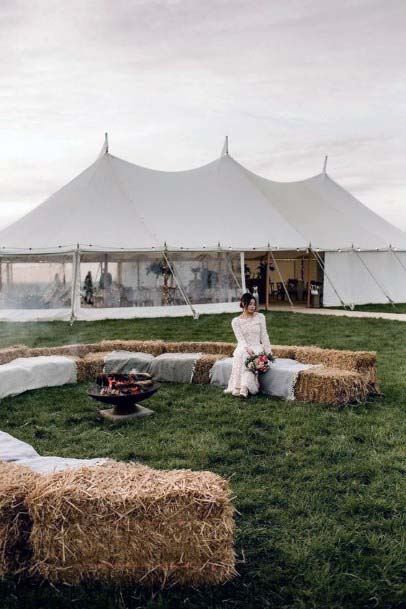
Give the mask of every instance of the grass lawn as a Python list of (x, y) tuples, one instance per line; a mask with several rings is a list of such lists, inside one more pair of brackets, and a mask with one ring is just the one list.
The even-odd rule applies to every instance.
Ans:
[[(136, 608), (223, 608), (324, 609), (401, 608), (406, 592), (402, 579), (405, 574), (404, 514), (405, 504), (404, 470), (406, 378), (406, 323), (373, 319), (353, 319), (274, 312), (266, 315), (271, 341), (280, 344), (312, 344), (324, 347), (377, 350), (379, 376), (385, 397), (375, 402), (339, 410), (325, 405), (288, 403), (259, 396), (242, 403), (211, 386), (165, 385), (149, 402), (156, 416), (117, 428), (98, 418), (95, 405), (85, 396), (85, 385), (45, 389), (4, 400), (0, 405), (0, 428), (34, 445), (39, 453), (81, 457), (107, 456), (129, 461), (137, 460), (154, 467), (208, 469), (230, 478), (238, 507), (236, 547), (240, 577), (222, 587), (207, 589), (179, 589), (156, 594), (138, 589), (119, 589), (98, 586), (77, 588), (40, 586), (8, 580), (0, 584), (0, 609), (77, 607), (81, 609)], [(0, 324), (0, 346), (21, 343), (35, 346), (118, 338), (159, 338), (175, 340), (232, 340), (231, 315), (203, 316), (198, 320), (176, 319), (120, 321), (64, 323)]]
[[(381, 312), (390, 313), (396, 313), (394, 314), (406, 313), (406, 303), (397, 303), (394, 305), (387, 303), (385, 304), (375, 304), (355, 305), (354, 310), (357, 311)], [(325, 307), (327, 308), (340, 309), (344, 309), (344, 307)]]

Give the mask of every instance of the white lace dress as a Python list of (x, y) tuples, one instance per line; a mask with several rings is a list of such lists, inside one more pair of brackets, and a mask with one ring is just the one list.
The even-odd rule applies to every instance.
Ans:
[(238, 343), (233, 355), (233, 364), (230, 379), (225, 393), (231, 393), (234, 395), (241, 395), (245, 396), (249, 393), (254, 394), (258, 393), (259, 389), (258, 377), (247, 369), (244, 362), (249, 355), (247, 349), (250, 349), (256, 353), (264, 352), (268, 354), (272, 353), (270, 342), (266, 327), (265, 315), (259, 313), (255, 313), (252, 317), (245, 318), (238, 316), (232, 320), (232, 327)]

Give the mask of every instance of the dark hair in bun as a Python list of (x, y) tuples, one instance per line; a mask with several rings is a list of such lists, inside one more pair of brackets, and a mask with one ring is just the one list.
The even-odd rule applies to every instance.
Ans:
[(240, 308), (244, 309), (245, 308), (250, 304), (251, 300), (254, 300), (255, 302), (256, 308), (257, 306), (257, 301), (255, 297), (249, 292), (247, 292), (243, 294), (240, 300)]

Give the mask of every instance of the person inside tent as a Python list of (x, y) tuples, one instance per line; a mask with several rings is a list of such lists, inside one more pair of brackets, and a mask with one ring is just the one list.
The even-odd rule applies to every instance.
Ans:
[(91, 271), (88, 271), (88, 272), (85, 277), (84, 284), (84, 293), (85, 293), (84, 297), (85, 303), (92, 305), (94, 304), (93, 296), (94, 292), (93, 281)]
[(227, 389), (223, 393), (231, 393), (232, 395), (247, 398), (249, 393), (254, 395), (258, 393), (259, 389), (259, 383), (257, 375), (250, 371), (245, 364), (247, 357), (264, 352), (268, 355), (272, 355), (272, 350), (266, 326), (265, 316), (261, 313), (257, 312), (257, 299), (248, 292), (241, 297), (240, 306), (243, 310), (241, 314), (232, 320), (232, 327), (237, 341), (237, 346), (233, 354), (233, 363), (232, 370)]

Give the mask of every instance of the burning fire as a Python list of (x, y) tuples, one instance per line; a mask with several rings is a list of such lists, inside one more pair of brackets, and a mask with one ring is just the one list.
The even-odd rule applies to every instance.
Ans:
[[(107, 375), (103, 375), (102, 384), (100, 392), (101, 395), (136, 395), (147, 389), (152, 385), (152, 381), (150, 375), (144, 374), (130, 374), (126, 375), (119, 375), (115, 374)], [(137, 379), (141, 375), (143, 380)]]

